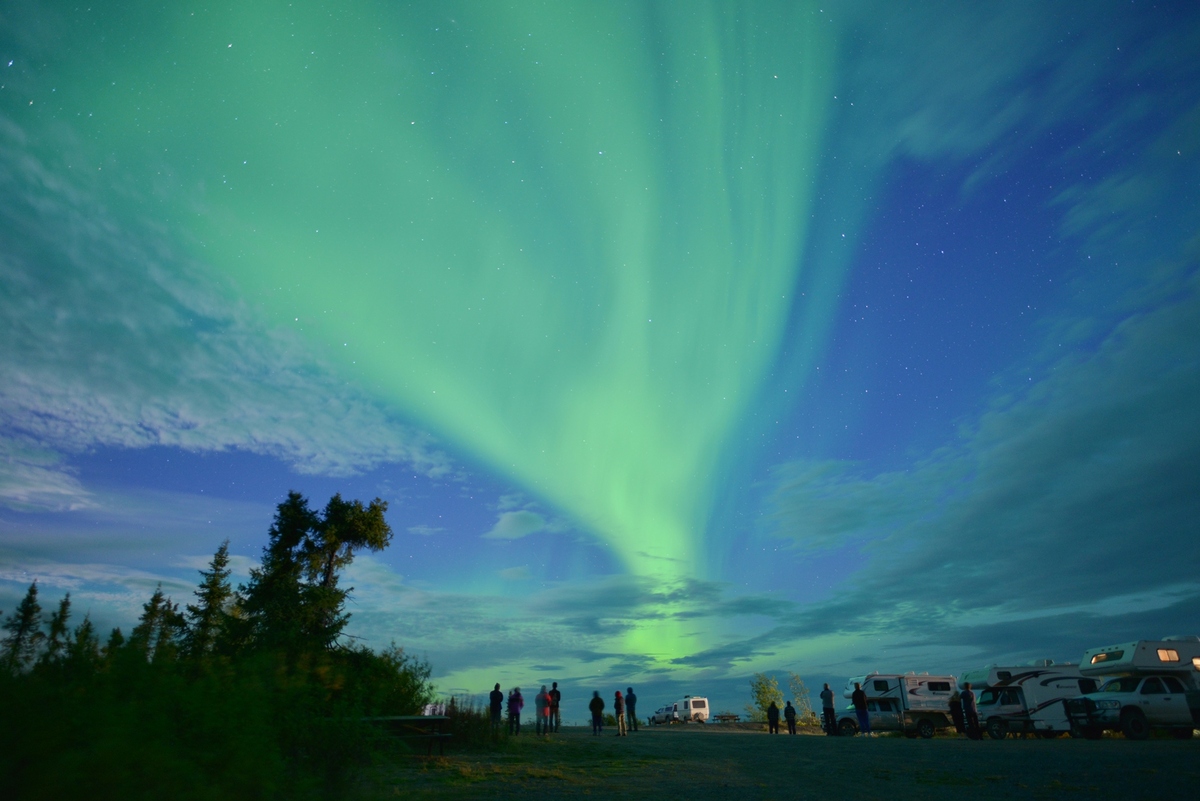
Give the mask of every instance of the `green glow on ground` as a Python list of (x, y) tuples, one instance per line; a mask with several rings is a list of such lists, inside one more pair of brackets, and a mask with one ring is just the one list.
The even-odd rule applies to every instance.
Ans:
[[(180, 227), (198, 238), (197, 253), (224, 270), (279, 323), (296, 327), (407, 414), (563, 510), (608, 542), (633, 573), (670, 579), (709, 572), (699, 561), (719, 460), (775, 358), (789, 309), (811, 205), (832, 57), (827, 24), (812, 3), (686, 3), (429, 4), (429, 9), (398, 11), (384, 3), (322, 8), (255, 3), (208, 11), (137, 11), (108, 25), (130, 39), (126, 49), (101, 44), (106, 61), (75, 87), (77, 102), (105, 112), (92, 125), (119, 157), (164, 165), (156, 179)], [(682, 634), (652, 625), (629, 634), (628, 646), (647, 652), (680, 649)]]

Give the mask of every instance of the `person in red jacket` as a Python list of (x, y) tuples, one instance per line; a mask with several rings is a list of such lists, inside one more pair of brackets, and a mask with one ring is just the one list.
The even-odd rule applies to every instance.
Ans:
[(618, 730), (616, 736), (626, 736), (627, 732), (625, 716), (625, 706), (621, 691), (617, 690), (615, 694), (614, 705), (614, 712)]

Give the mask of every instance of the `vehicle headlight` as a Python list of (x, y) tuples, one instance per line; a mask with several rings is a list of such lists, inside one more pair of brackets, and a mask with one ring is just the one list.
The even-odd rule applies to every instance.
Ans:
[(1100, 709), (1119, 709), (1121, 706), (1121, 702), (1116, 700), (1101, 700), (1096, 702), (1096, 707)]

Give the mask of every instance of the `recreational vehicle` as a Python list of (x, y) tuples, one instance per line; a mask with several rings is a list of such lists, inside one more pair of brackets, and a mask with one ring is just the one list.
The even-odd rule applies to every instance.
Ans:
[(1062, 700), (1095, 691), (1099, 685), (1096, 679), (1082, 676), (1079, 666), (1071, 664), (1055, 664), (1049, 659), (1023, 666), (1003, 666), (992, 665), (965, 673), (959, 679), (959, 686), (969, 681), (977, 694), (977, 709), (980, 722), (992, 739), (1002, 739), (1009, 733), (1033, 733), (1043, 737), (1053, 737), (1072, 730)]
[(1146, 739), (1153, 728), (1167, 729), (1180, 739), (1190, 739), (1200, 719), (1200, 637), (1167, 637), (1156, 641), (1138, 641), (1092, 649), (1085, 652), (1079, 671), (1086, 676), (1108, 676), (1112, 677), (1095, 692), (1064, 701), (1068, 718), (1076, 731), (1087, 739), (1099, 739), (1104, 730), (1121, 730), (1128, 739)]
[(707, 698), (701, 697), (685, 696), (683, 699), (659, 708), (653, 714), (650, 719), (651, 724), (667, 724), (679, 722), (704, 722), (708, 720), (710, 711)]
[[(953, 727), (948, 704), (956, 683), (955, 676), (935, 676), (911, 673), (904, 674), (886, 674), (874, 673), (848, 680), (842, 696), (852, 699), (855, 683), (859, 683), (867, 696), (868, 716), (872, 731), (899, 731), (911, 737), (932, 738), (936, 730)], [(854, 735), (859, 731), (854, 706), (848, 706), (839, 716), (837, 726), (842, 735)]]

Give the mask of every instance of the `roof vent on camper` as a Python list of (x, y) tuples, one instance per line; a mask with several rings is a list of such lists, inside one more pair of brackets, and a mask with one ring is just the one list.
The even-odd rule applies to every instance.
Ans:
[(1196, 642), (1200, 642), (1200, 636), (1194, 635), (1177, 635), (1173, 636), (1164, 636), (1161, 641), (1177, 641)]

